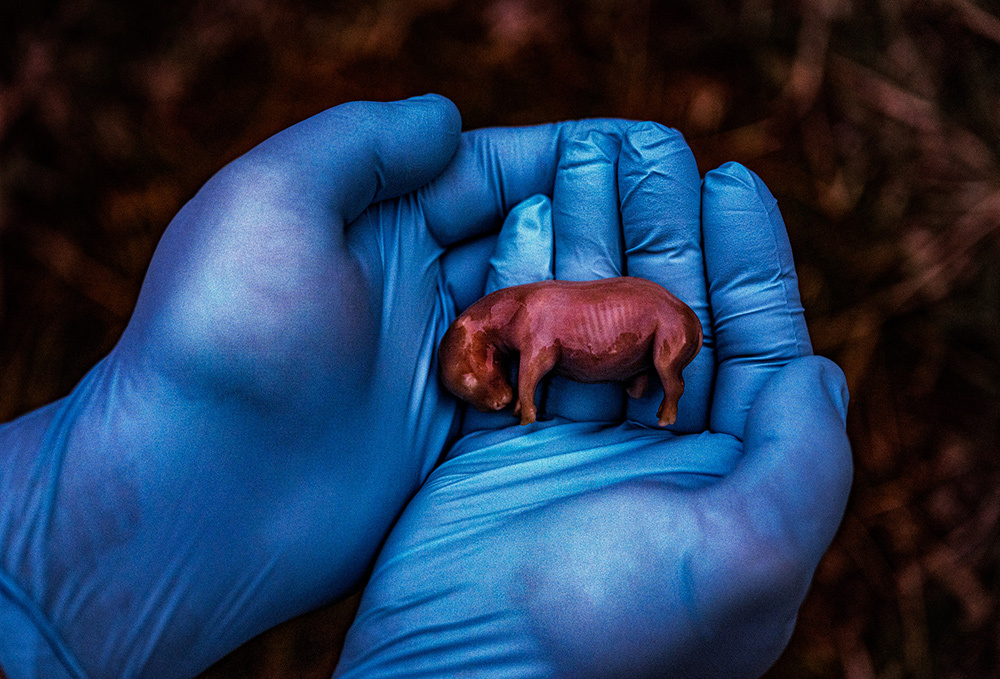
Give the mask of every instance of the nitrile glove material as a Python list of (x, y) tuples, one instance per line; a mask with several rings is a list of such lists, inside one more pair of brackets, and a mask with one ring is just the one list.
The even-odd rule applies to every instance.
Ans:
[(728, 164), (700, 179), (690, 152), (679, 134), (652, 123), (638, 123), (619, 134), (589, 131), (563, 145), (552, 197), (534, 197), (511, 212), (495, 244), (487, 289), (551, 278), (575, 280), (626, 274), (660, 282), (695, 310), (703, 325), (706, 345), (683, 373), (687, 385), (676, 424), (667, 431), (654, 427), (658, 390), (639, 400), (626, 400), (621, 384), (585, 385), (553, 376), (537, 391), (542, 421), (520, 428), (510, 413), (465, 412), (461, 437), (407, 507), (379, 555), (335, 674), (338, 678), (408, 677), (758, 677), (775, 661), (787, 642), (810, 579), (843, 514), (851, 478), (850, 448), (845, 434), (846, 396), (843, 375), (830, 361), (812, 356), (787, 237), (773, 198), (759, 179), (740, 165)]
[(461, 134), (459, 113), (447, 99), (432, 95), (394, 103), (354, 102), (328, 110), (276, 135), (217, 173), (170, 223), (153, 258), (134, 314), (118, 345), (65, 399), (0, 428), (0, 662), (11, 679), (191, 677), (264, 628), (337, 599), (356, 586), (403, 508), (438, 461), (459, 426), (460, 407), (436, 381), (435, 346), (460, 305), (481, 296), (496, 233), (504, 217), (521, 201), (537, 194), (551, 194), (563, 140), (593, 130), (623, 130), (622, 121), (591, 121)]

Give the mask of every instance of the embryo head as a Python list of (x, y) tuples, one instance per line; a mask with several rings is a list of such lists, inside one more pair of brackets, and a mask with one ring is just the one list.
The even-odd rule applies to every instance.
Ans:
[(488, 345), (483, 332), (471, 330), (461, 317), (447, 331), (440, 345), (438, 354), (441, 378), (445, 386), (452, 394), (485, 412), (499, 410), (509, 404), (513, 398), (513, 391), (505, 375), (496, 349)]

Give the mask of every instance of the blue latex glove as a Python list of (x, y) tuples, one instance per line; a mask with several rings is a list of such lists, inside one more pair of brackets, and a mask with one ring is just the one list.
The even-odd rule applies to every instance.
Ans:
[(655, 427), (659, 392), (628, 402), (621, 385), (584, 385), (553, 378), (539, 404), (549, 419), (521, 428), (509, 413), (466, 413), (465, 432), (408, 506), (379, 555), (335, 676), (353, 677), (573, 677), (757, 677), (773, 663), (787, 642), (810, 579), (843, 514), (853, 471), (844, 423), (847, 395), (842, 373), (828, 360), (812, 356), (787, 236), (774, 200), (758, 177), (737, 164), (723, 166), (700, 181), (692, 154), (677, 132), (643, 122), (628, 129), (622, 141), (596, 132), (565, 146), (551, 201), (537, 196), (513, 210), (500, 234), (486, 290), (543, 279), (585, 279), (626, 274), (660, 282), (698, 312), (705, 332), (705, 347), (684, 373), (687, 387), (671, 432)]
[(622, 122), (599, 121), (460, 134), (460, 117), (450, 101), (430, 96), (394, 103), (353, 103), (331, 109), (271, 138), (218, 173), (176, 216), (158, 246), (133, 317), (117, 347), (66, 398), (0, 428), (0, 662), (11, 679), (81, 677), (191, 677), (246, 639), (278, 622), (336, 599), (357, 585), (397, 516), (439, 459), (460, 411), (436, 380), (435, 346), (455, 313), (454, 284), (472, 269), (482, 279), (493, 245), (489, 239), (455, 245), (493, 230), (515, 204), (536, 193), (551, 193), (562, 138), (588, 128), (614, 132)]

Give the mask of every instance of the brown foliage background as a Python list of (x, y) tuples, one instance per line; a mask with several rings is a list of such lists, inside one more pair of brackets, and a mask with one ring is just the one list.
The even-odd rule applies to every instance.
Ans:
[[(911, 679), (1000, 676), (1000, 473), (996, 460), (1000, 429), (1000, 251), (1000, 5), (984, 0), (367, 0), (237, 0), (134, 3), (123, 0), (52, 0), (0, 6), (0, 422), (61, 396), (111, 347), (126, 323), (157, 239), (175, 212), (213, 172), (265, 137), (324, 108), (353, 99), (395, 99), (434, 90), (454, 99), (467, 127), (512, 125), (599, 115), (657, 120), (685, 132), (704, 171), (733, 158), (760, 173), (778, 199), (791, 236), (815, 352), (834, 358), (847, 373), (852, 395), (849, 425), (856, 458), (856, 478), (847, 516), (819, 570), (790, 647), (767, 677)], [(204, 677), (328, 677), (357, 598), (274, 629), (223, 660)]]

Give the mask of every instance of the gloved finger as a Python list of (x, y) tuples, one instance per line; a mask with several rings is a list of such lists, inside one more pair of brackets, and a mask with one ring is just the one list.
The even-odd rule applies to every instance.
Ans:
[[(527, 199), (513, 208), (505, 219), (490, 259), (485, 289), (485, 295), (506, 287), (552, 279), (553, 238), (551, 200), (543, 195), (537, 195)], [(462, 426), (462, 434), (484, 429), (498, 429), (516, 424), (519, 420), (510, 408), (500, 412), (483, 413), (470, 406), (466, 408)], [(512, 386), (517, 384), (517, 364), (512, 367)], [(536, 400), (540, 400), (542, 387), (536, 390)]]
[(707, 174), (702, 187), (702, 218), (703, 240), (716, 344), (717, 375), (710, 419), (710, 429), (742, 438), (747, 412), (765, 381), (791, 359), (812, 353), (800, 298), (790, 245), (776, 202), (761, 180), (753, 173), (737, 163), (729, 163)]
[(556, 256), (554, 265), (555, 277), (560, 280), (583, 281), (622, 276), (622, 239), (616, 181), (620, 142), (612, 137), (593, 130), (583, 138), (568, 140), (559, 160), (553, 191), (553, 232)]
[(836, 365), (823, 357), (810, 356), (793, 359), (771, 376), (754, 401), (745, 426), (743, 457), (732, 473), (701, 496), (706, 516), (713, 516), (721, 525), (705, 525), (709, 553), (697, 555), (696, 563), (714, 565), (696, 584), (706, 586), (705, 607), (731, 611), (729, 604), (749, 593), (764, 603), (763, 609), (782, 610), (794, 615), (806, 593), (812, 575), (833, 537), (844, 513), (852, 478), (851, 450), (845, 427), (848, 398), (845, 376)]
[[(694, 157), (680, 133), (653, 122), (642, 122), (630, 127), (624, 136), (618, 170), (618, 181), (625, 246), (626, 269), (629, 275), (644, 278), (658, 283), (693, 309), (701, 322), (704, 337), (702, 349), (684, 371), (685, 389), (678, 406), (677, 422), (669, 429), (680, 432), (698, 432), (706, 430), (715, 367), (710, 315), (704, 262), (701, 245), (701, 213), (700, 179)], [(656, 427), (658, 409), (663, 396), (662, 386), (655, 379), (650, 381), (650, 390), (642, 399), (629, 400), (627, 408), (628, 419)]]
[(484, 296), (501, 288), (552, 278), (552, 220), (550, 199), (543, 195), (535, 195), (515, 206), (508, 215), (499, 234), (490, 234), (469, 240), (452, 247), (441, 258), (443, 280), (446, 293), (454, 302), (456, 316)]
[[(597, 131), (592, 131), (582, 137), (567, 140), (560, 155), (553, 191), (554, 273), (558, 280), (581, 281), (622, 276), (622, 240), (616, 178), (620, 141)], [(620, 421), (624, 415), (624, 391), (622, 385), (615, 383), (584, 384), (559, 376), (552, 376), (549, 380), (544, 409), (545, 415), (562, 417), (575, 421)]]
[(503, 288), (545, 280), (553, 279), (553, 226), (552, 203), (547, 196), (539, 194), (525, 200), (513, 208), (505, 220), (498, 237), (490, 260), (486, 283), (485, 294), (489, 294)]
[(351, 102), (327, 110), (274, 135), (220, 172), (224, 176), (234, 175), (240, 184), (257, 177), (273, 188), (295, 191), (297, 210), (315, 210), (328, 221), (331, 213), (341, 227), (355, 219), (370, 204), (414, 191), (439, 174), (453, 156), (460, 140), (461, 118), (453, 103), (440, 95), (431, 94), (395, 102)]
[(595, 130), (617, 137), (630, 123), (624, 120), (612, 119), (591, 119), (519, 128), (488, 128), (463, 133), (455, 156), (442, 173), (417, 193), (429, 229), (439, 244), (445, 246), (497, 229), (513, 206), (535, 194), (552, 195), (557, 165), (561, 148), (566, 140), (584, 136), (588, 131)]

